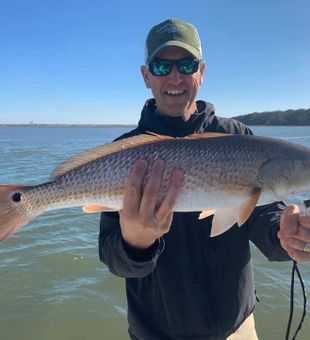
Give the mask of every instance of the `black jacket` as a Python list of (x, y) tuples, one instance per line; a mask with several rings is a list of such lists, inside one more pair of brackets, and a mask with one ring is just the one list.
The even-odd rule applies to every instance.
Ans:
[[(149, 250), (138, 251), (129, 247), (123, 242), (120, 231), (118, 213), (103, 213), (100, 224), (99, 247), (100, 259), (108, 266), (110, 271), (116, 275), (126, 278), (129, 330), (132, 339), (150, 340), (171, 339), (224, 339), (237, 329), (253, 310), (256, 302), (249, 239), (271, 260), (289, 260), (288, 255), (281, 247), (276, 234), (279, 229), (278, 223), (273, 217), (279, 209), (276, 204), (258, 207), (244, 226), (240, 228), (236, 225), (222, 235), (213, 238), (209, 238), (211, 227), (212, 217), (202, 220), (198, 219), (199, 212), (175, 213), (170, 231), (154, 244)], [(198, 113), (194, 115), (186, 122), (179, 118), (154, 114), (155, 103), (153, 99), (146, 102), (137, 128), (119, 138), (136, 135), (148, 131), (178, 137), (207, 131), (240, 134), (253, 134), (248, 127), (234, 120), (217, 117), (211, 104), (201, 101), (197, 102)]]

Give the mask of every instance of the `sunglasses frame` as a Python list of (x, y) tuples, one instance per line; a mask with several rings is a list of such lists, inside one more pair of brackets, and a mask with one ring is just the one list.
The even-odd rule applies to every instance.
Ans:
[[(154, 58), (147, 66), (148, 69), (153, 76), (160, 77), (169, 75), (172, 71), (174, 65), (176, 65), (178, 72), (182, 74), (183, 75), (191, 75), (197, 72), (203, 60), (192, 57), (185, 57), (180, 59), (174, 60), (170, 59), (158, 58)], [(168, 62), (170, 68), (168, 72), (164, 74), (158, 74), (154, 73), (153, 68), (149, 66), (154, 62), (158, 61), (163, 61)], [(182, 65), (179, 63), (185, 60), (190, 60), (196, 63), (195, 64), (195, 65), (192, 72), (186, 73), (181, 71), (180, 69)]]

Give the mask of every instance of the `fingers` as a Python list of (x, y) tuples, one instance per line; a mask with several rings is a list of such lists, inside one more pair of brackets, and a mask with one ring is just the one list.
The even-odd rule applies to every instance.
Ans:
[(299, 227), (297, 232), (292, 236), (295, 238), (307, 243), (310, 242), (310, 230), (306, 228), (300, 227)]
[(167, 220), (171, 225), (172, 215), (169, 216), (172, 210), (177, 190), (176, 189), (176, 184), (180, 175), (173, 173), (170, 188), (167, 199), (165, 200), (166, 204), (164, 205), (171, 207), (169, 212), (167, 208), (165, 214), (159, 214), (160, 220), (155, 219), (156, 204), (157, 204), (161, 187), (162, 177), (165, 165), (162, 160), (156, 160), (153, 165), (150, 171), (150, 176), (143, 191), (143, 185), (148, 165), (145, 160), (139, 160), (133, 169), (128, 179), (125, 189), (122, 214), (128, 218), (132, 218), (138, 215), (141, 222), (142, 220), (144, 225), (153, 228), (159, 227), (161, 223), (167, 224)]
[(162, 160), (156, 160), (152, 166), (148, 180), (142, 193), (143, 184), (147, 168), (147, 161), (141, 160), (136, 164), (129, 177), (125, 190), (123, 208), (125, 210), (129, 210), (140, 215), (141, 219), (144, 221), (149, 221), (156, 218), (157, 222), (167, 219), (169, 220), (172, 211), (182, 184), (182, 172), (178, 169), (174, 169), (171, 175), (167, 192), (160, 206), (157, 211), (157, 205), (160, 192), (165, 164)]
[(165, 165), (162, 160), (156, 160), (153, 165), (150, 171), (150, 175), (145, 187), (141, 201), (140, 206), (140, 214), (143, 219), (146, 220), (152, 219), (154, 216), (154, 212), (156, 208), (156, 205), (161, 187), (162, 177)]
[(299, 222), (300, 226), (306, 229), (310, 230), (310, 216), (303, 216), (299, 215)]
[(300, 263), (310, 263), (310, 253), (305, 250), (306, 244), (310, 242), (310, 216), (301, 216), (299, 213), (299, 207), (295, 205), (292, 205), (285, 208), (280, 220), (280, 230), (278, 234), (282, 247), (286, 250), (289, 256), (294, 260)]
[(295, 235), (298, 230), (298, 221), (299, 207), (296, 205), (292, 205), (288, 206), (284, 209), (280, 219), (280, 229), (282, 234), (289, 235)]
[(130, 212), (134, 214), (138, 213), (141, 199), (144, 177), (146, 173), (148, 165), (146, 160), (140, 159), (136, 164), (130, 174), (125, 187), (123, 205), (123, 211)]
[(160, 160), (156, 160), (152, 167), (150, 175), (143, 194), (140, 206), (140, 215), (145, 221), (149, 221), (151, 225), (153, 224), (165, 229), (170, 226), (172, 218), (172, 214), (175, 203), (182, 184), (183, 176), (181, 170), (175, 168), (172, 172), (166, 194), (159, 207), (157, 208), (158, 199), (160, 194), (165, 164)]
[(310, 254), (304, 251), (304, 246), (305, 248), (306, 243), (294, 237), (290, 236), (285, 236), (283, 233), (279, 232), (279, 236), (282, 247), (283, 247), (291, 258), (299, 263), (308, 263), (310, 260)]
[(287, 249), (285, 249), (290, 257), (294, 260), (299, 263), (310, 263), (310, 254), (302, 250), (301, 251), (290, 247), (287, 247)]
[(155, 215), (157, 220), (162, 220), (168, 218), (168, 220), (172, 212), (177, 198), (180, 191), (183, 180), (183, 175), (180, 169), (174, 169), (171, 176), (168, 189), (166, 195), (157, 211)]
[[(282, 236), (281, 238), (283, 246), (284, 244), (286, 248), (290, 248), (299, 251), (304, 251), (304, 249), (307, 243), (310, 242), (310, 241), (302, 240), (298, 239), (294, 237), (288, 237)], [(310, 239), (309, 235), (308, 234), (307, 238)]]
[(134, 167), (130, 174), (125, 187), (123, 208), (120, 212), (120, 224), (122, 236), (125, 242), (131, 246), (143, 249), (150, 246), (159, 238), (170, 230), (173, 217), (173, 207), (182, 182), (182, 175), (180, 170), (174, 170), (171, 175), (167, 192), (159, 208), (157, 206), (161, 195), (163, 176), (165, 165), (162, 160), (157, 160), (152, 164), (148, 178), (145, 185), (145, 179), (148, 167), (148, 163), (144, 160), (140, 160)]

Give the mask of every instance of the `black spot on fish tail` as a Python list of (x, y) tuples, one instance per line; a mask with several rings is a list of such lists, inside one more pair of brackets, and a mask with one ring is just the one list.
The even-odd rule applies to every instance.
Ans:
[(21, 200), (21, 193), (17, 192), (18, 193), (14, 193), (12, 196), (12, 200), (17, 203), (18, 202), (22, 201)]
[(23, 190), (27, 187), (20, 185), (0, 185), (0, 243), (8, 238), (24, 225), (31, 221), (36, 215), (31, 215), (20, 209), (22, 205), (22, 201), (21, 201)]

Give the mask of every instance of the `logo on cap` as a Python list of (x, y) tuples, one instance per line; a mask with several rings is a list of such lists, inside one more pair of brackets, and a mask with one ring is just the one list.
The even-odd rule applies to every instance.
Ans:
[(157, 29), (156, 34), (175, 33), (179, 30), (180, 31), (185, 31), (187, 30), (186, 27), (185, 27), (181, 25), (176, 26), (174, 23), (166, 23), (166, 24)]

